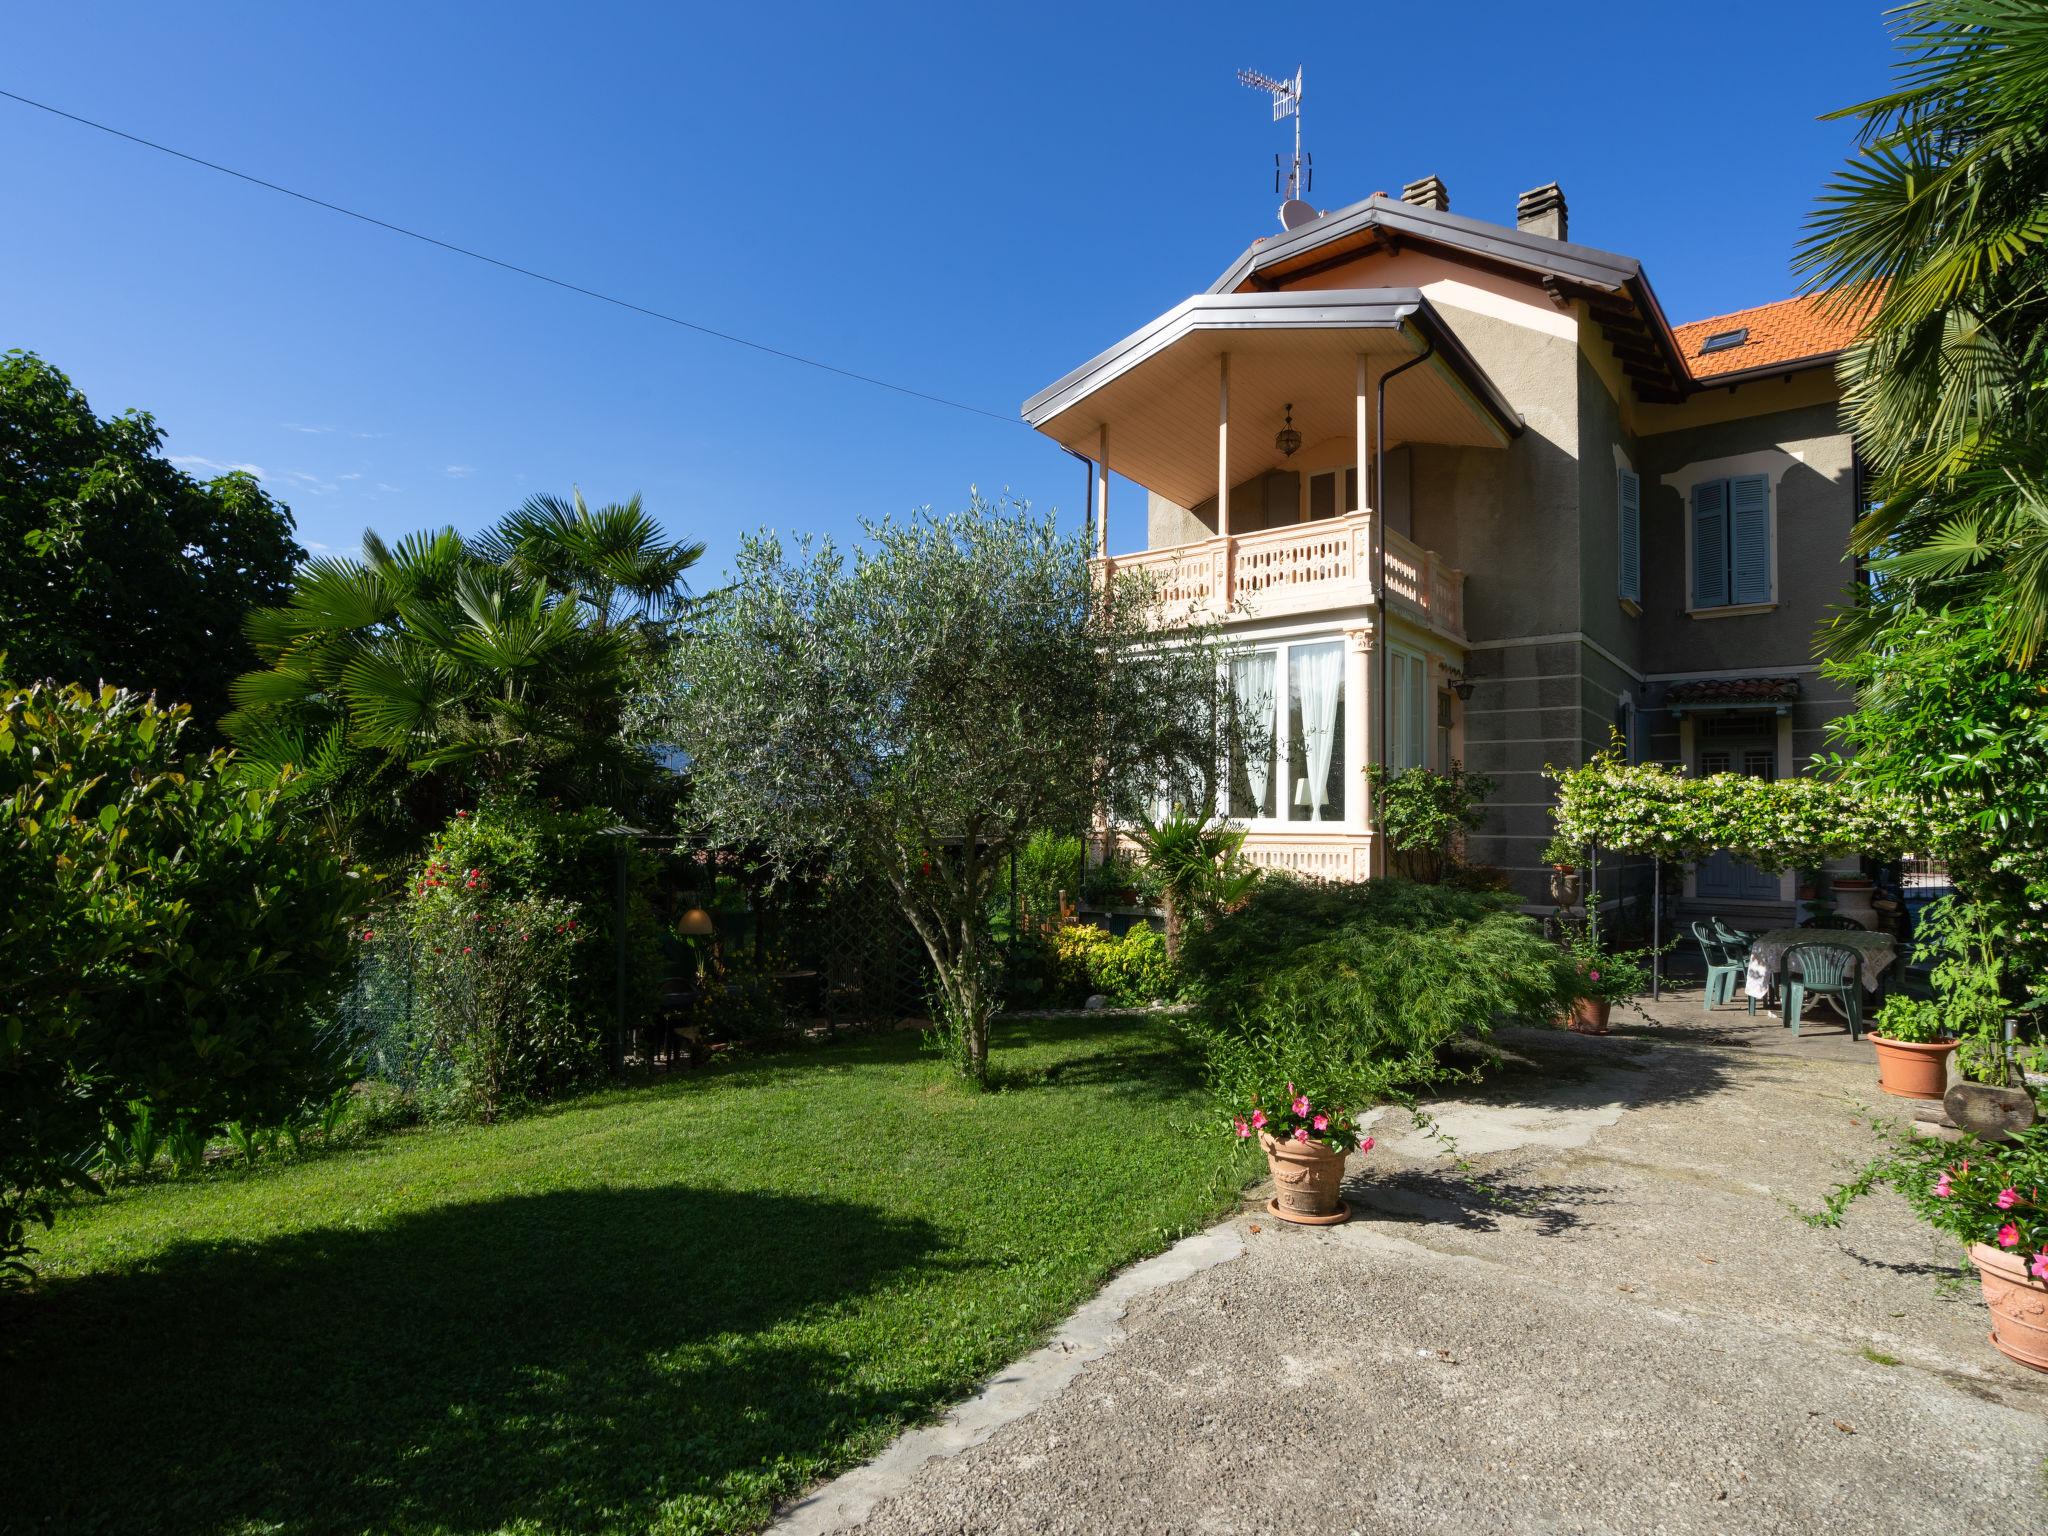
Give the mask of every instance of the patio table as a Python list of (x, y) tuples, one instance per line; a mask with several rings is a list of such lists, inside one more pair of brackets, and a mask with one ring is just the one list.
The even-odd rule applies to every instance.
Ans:
[(1745, 976), (1745, 994), (1752, 998), (1767, 999), (1774, 978), (1782, 967), (1786, 953), (1795, 946), (1805, 944), (1831, 944), (1857, 951), (1859, 977), (1866, 992), (1876, 992), (1894, 961), (1897, 943), (1889, 933), (1792, 927), (1769, 930), (1757, 936), (1751, 944)]

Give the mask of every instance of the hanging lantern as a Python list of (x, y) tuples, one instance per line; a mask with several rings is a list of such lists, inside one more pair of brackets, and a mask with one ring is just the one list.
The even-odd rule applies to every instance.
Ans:
[(693, 905), (682, 914), (677, 924), (677, 933), (686, 936), (704, 936), (714, 933), (714, 925), (711, 917), (702, 907)]
[(1291, 420), (1291, 402), (1285, 406), (1286, 423), (1281, 431), (1276, 435), (1275, 446), (1285, 456), (1291, 456), (1301, 447), (1302, 439), (1300, 432), (1293, 428)]

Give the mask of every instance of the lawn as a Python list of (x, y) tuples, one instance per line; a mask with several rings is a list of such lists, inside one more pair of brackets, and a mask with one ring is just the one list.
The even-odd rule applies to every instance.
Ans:
[(0, 1528), (132, 1532), (724, 1532), (758, 1525), (778, 1498), (876, 1451), (898, 1427), (930, 1416), (1026, 1349), (1113, 1270), (1207, 1222), (1251, 1173), (1207, 1111), (1165, 1025), (1119, 1019), (999, 1024), (996, 1092), (970, 1093), (905, 1034), (759, 1059), (590, 1099), (498, 1127), (423, 1130), (292, 1164), (131, 1187), (67, 1210), (41, 1246), (45, 1278), (32, 1295), (0, 1298), (0, 1440), (9, 1462)]

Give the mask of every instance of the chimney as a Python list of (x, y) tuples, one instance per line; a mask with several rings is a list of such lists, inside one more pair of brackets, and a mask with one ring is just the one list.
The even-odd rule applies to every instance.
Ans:
[(1447, 187), (1438, 176), (1431, 175), (1405, 185), (1400, 199), (1407, 204), (1449, 212), (1450, 204)]
[(1560, 186), (1552, 182), (1525, 192), (1518, 199), (1516, 213), (1518, 229), (1564, 242), (1567, 237), (1567, 204)]

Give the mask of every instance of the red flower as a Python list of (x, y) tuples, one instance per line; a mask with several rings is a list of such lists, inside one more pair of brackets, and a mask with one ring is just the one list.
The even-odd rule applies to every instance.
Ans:
[(365, 929), (361, 936), (363, 941), (371, 941), (374, 937), (374, 930)]
[(467, 819), (469, 813), (465, 810), (457, 810), (454, 814), (457, 819)]

